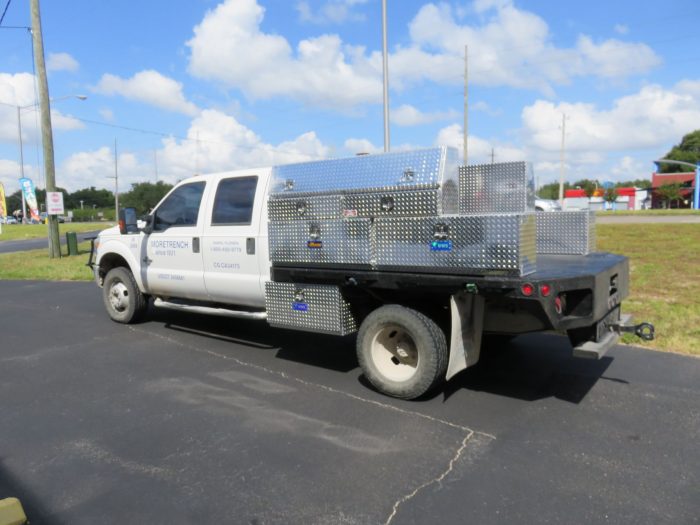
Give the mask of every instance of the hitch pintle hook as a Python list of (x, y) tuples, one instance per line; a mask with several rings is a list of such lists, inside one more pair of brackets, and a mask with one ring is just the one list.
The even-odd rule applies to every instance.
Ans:
[(638, 337), (646, 341), (653, 341), (655, 334), (655, 329), (652, 323), (644, 322), (635, 325), (631, 324), (625, 324), (622, 322), (617, 324), (612, 325), (612, 328), (619, 333), (632, 333)]

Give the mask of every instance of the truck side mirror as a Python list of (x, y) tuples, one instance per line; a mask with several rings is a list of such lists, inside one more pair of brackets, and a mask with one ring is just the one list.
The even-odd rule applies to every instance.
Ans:
[(155, 219), (155, 215), (153, 214), (148, 214), (142, 218), (146, 223), (145, 227), (141, 230), (146, 234), (151, 234), (154, 230)]
[(121, 235), (132, 233), (138, 233), (137, 217), (135, 208), (124, 208), (119, 210), (119, 230)]

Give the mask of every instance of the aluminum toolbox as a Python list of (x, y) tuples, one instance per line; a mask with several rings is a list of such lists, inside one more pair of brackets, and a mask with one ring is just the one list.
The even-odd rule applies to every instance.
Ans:
[(468, 215), (475, 214), (508, 213), (524, 213), (534, 211), (535, 194), (534, 181), (534, 176), (531, 164), (524, 162), (508, 162), (504, 163), (459, 166), (459, 213)]
[(536, 226), (537, 254), (557, 254), (586, 255), (596, 251), (595, 226), (595, 212), (587, 210), (579, 211), (543, 212), (536, 213)]
[(406, 152), (388, 153), (318, 161), (278, 166), (274, 168), (270, 195), (274, 198), (296, 198), (301, 196), (358, 193), (395, 192), (422, 190), (432, 190), (438, 192), (437, 198), (441, 199), (440, 210), (444, 213), (456, 213), (458, 204), (458, 161), (456, 149), (442, 147)]
[(450, 187), (446, 191), (453, 191), (453, 195), (443, 199), (437, 190), (398, 191), (392, 192), (356, 193), (342, 195), (341, 206), (343, 216), (348, 217), (413, 216), (434, 216), (443, 214), (443, 209), (445, 201), (449, 202), (448, 208), (452, 210), (456, 209), (457, 197), (457, 187)]
[(342, 217), (341, 210), (341, 195), (321, 195), (319, 196), (310, 196), (291, 198), (280, 198), (271, 196), (268, 201), (268, 220), (273, 221), (306, 220), (339, 218)]
[(376, 264), (379, 269), (427, 271), (438, 273), (526, 275), (535, 271), (536, 256), (535, 245), (535, 213), (521, 214), (497, 214), (474, 216), (455, 216), (412, 218), (379, 218), (374, 221), (374, 240)]
[(361, 218), (352, 219), (330, 219), (315, 221), (289, 221), (269, 222), (268, 232), (270, 260), (277, 265), (312, 266), (344, 265), (363, 266), (370, 266), (372, 257), (371, 238), (371, 219)]
[(338, 287), (323, 285), (298, 285), (293, 283), (271, 282), (266, 282), (265, 287), (266, 308), (268, 315), (267, 321), (271, 325), (277, 327), (299, 329), (338, 335), (346, 335), (357, 331), (357, 325), (349, 304), (344, 299)]

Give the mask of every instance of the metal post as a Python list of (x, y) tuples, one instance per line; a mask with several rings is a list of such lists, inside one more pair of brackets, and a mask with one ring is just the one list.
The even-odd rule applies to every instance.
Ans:
[(386, 0), (382, 0), (382, 23), (383, 45), (383, 93), (384, 115), (384, 152), (390, 152), (389, 111), (388, 70), (387, 30), (387, 15)]
[(117, 144), (117, 140), (115, 137), (114, 150), (114, 165), (115, 173), (114, 177), (115, 181), (115, 221), (119, 220), (119, 210), (118, 175), (118, 167)]
[(465, 44), (464, 61), (465, 61), (464, 68), (464, 108), (463, 145), (463, 164), (468, 165), (468, 46)]
[[(19, 141), (20, 163), (20, 170), (21, 178), (25, 177), (24, 171), (23, 150), (22, 128), (21, 121), (21, 106), (16, 106), (17, 112), (18, 134)], [(24, 191), (21, 192), (22, 200), (22, 209), (23, 217), (22, 222), (24, 222), (26, 217), (26, 201)]]
[(158, 169), (157, 154), (157, 150), (154, 150), (154, 157), (155, 177), (155, 182), (157, 185), (158, 179)]
[(565, 160), (565, 129), (566, 115), (562, 113), (562, 135), (561, 139), (560, 162), (560, 170), (559, 193), (559, 203), (563, 208), (564, 186)]
[[(32, 25), (33, 51), (36, 68), (40, 110), (43, 152), (47, 192), (56, 192), (54, 155), (49, 96), (44, 54), (44, 50), (40, 15), (39, 0), (30, 0), (30, 6)], [(55, 215), (48, 215), (49, 258), (61, 258), (60, 248), (58, 222)]]

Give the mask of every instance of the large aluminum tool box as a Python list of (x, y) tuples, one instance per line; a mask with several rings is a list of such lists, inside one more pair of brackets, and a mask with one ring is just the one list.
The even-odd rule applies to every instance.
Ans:
[[(456, 213), (458, 205), (458, 159), (456, 150), (443, 147), (405, 152), (389, 153), (318, 161), (280, 166), (274, 168), (272, 185), (270, 193), (271, 198), (296, 198), (305, 196), (356, 193), (375, 193), (379, 192), (393, 194), (397, 192), (427, 190), (437, 192), (435, 197), (439, 202), (438, 210), (444, 213)], [(360, 209), (359, 205), (352, 209)]]
[(537, 254), (553, 254), (586, 255), (596, 251), (595, 224), (595, 212), (587, 210), (579, 211), (543, 212), (536, 213), (536, 226)]
[(524, 213), (534, 211), (535, 195), (535, 189), (534, 176), (531, 164), (524, 162), (507, 162), (503, 163), (459, 166), (459, 213), (467, 215), (478, 214), (505, 213)]
[(374, 236), (376, 265), (379, 269), (398, 270), (412, 269), (425, 272), (465, 274), (498, 274), (523, 276), (535, 271), (536, 256), (535, 245), (535, 213), (521, 214), (497, 214), (474, 216), (453, 216), (414, 218), (379, 218), (374, 221)]
[(342, 217), (341, 210), (341, 195), (321, 195), (319, 196), (310, 196), (290, 198), (283, 198), (271, 196), (268, 201), (268, 220), (273, 221), (307, 220), (330, 219)]
[(371, 219), (356, 218), (352, 219), (330, 219), (315, 221), (300, 221), (269, 222), (268, 233), (270, 259), (275, 265), (312, 266), (345, 265), (360, 266), (370, 266), (372, 257), (371, 241)]
[(339, 335), (346, 335), (357, 331), (357, 323), (351, 311), (349, 303), (345, 301), (338, 287), (323, 285), (314, 285), (274, 282), (266, 282), (265, 289), (267, 320), (270, 325), (285, 328), (304, 329), (310, 331)]

